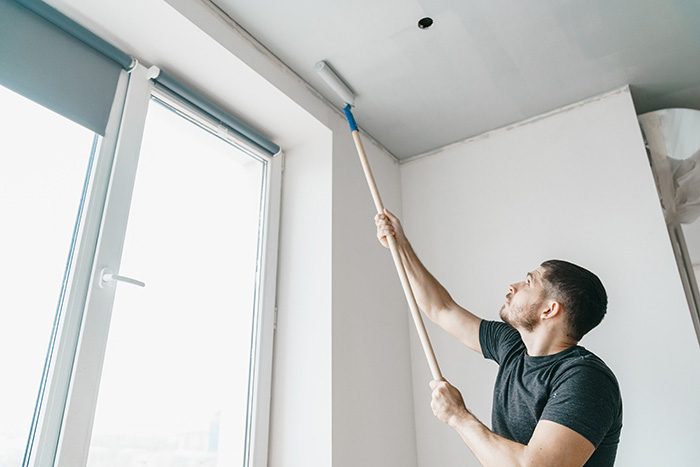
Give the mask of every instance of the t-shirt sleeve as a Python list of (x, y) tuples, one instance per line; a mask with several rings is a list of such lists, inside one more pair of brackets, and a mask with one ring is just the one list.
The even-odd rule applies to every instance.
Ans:
[(509, 352), (519, 346), (523, 345), (520, 335), (517, 331), (503, 322), (482, 320), (479, 331), (480, 344), (484, 357), (495, 361), (500, 364), (504, 361)]
[(615, 421), (621, 410), (621, 399), (618, 385), (613, 375), (596, 365), (578, 364), (567, 369), (555, 380), (547, 402), (540, 419), (552, 421), (568, 427), (585, 437), (597, 448)]

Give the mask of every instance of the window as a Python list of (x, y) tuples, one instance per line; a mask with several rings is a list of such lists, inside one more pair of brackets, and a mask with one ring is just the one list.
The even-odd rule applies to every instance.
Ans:
[(132, 199), (120, 270), (146, 283), (145, 289), (119, 283), (114, 304), (87, 466), (91, 467), (176, 465), (191, 466), (244, 465), (251, 351), (256, 302), (266, 161), (231, 144), (191, 118), (154, 98), (149, 106)]
[[(266, 464), (281, 166), (281, 158), (263, 154), (187, 102), (156, 88), (143, 65), (121, 74), (104, 138), (0, 88), (0, 101), (6, 111), (0, 124), (0, 212), (6, 221), (2, 236), (4, 325), (0, 330), (0, 352), (8, 384), (0, 405), (0, 466), (57, 467), (131, 465), (226, 465), (257, 466)], [(124, 275), (147, 282), (144, 289), (122, 281)]]
[(0, 354), (4, 381), (0, 409), (0, 467), (18, 466), (22, 464), (29, 437), (42, 408), (46, 379), (53, 352), (47, 351), (53, 344), (64, 308), (67, 285), (72, 278), (71, 269), (83, 201), (83, 189), (97, 139), (93, 132), (4, 88), (0, 87), (0, 173), (0, 216), (3, 221), (2, 241), (0, 245), (0, 255), (3, 264), (0, 270), (0, 307), (4, 322), (0, 329)]
[[(1, 297), (5, 319), (0, 334), (3, 376), (9, 381), (0, 404), (0, 466), (73, 467), (86, 465), (94, 426), (95, 434), (90, 464), (104, 465), (128, 458), (147, 466), (161, 462), (175, 439), (179, 447), (171, 465), (205, 465), (233, 459), (246, 465), (265, 465), (266, 461), (281, 157), (272, 158), (280, 148), (219, 106), (154, 67), (148, 68), (43, 2), (0, 2), (0, 83), (78, 123), (74, 124), (4, 90), (0, 90), (3, 113), (0, 123), (0, 212), (3, 216)], [(163, 95), (152, 106), (143, 153), (140, 148), (155, 82), (188, 101), (185, 105)], [(150, 282), (146, 290), (131, 289), (122, 267)], [(127, 452), (121, 435), (142, 436), (135, 441), (144, 452)], [(132, 408), (127, 424), (122, 415)], [(142, 167), (135, 182), (140, 154)], [(133, 396), (125, 408), (124, 396)]]

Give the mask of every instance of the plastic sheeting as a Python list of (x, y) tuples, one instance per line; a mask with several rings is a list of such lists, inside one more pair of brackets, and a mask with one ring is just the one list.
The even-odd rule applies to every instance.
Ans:
[(700, 217), (700, 111), (688, 109), (665, 109), (640, 115), (639, 119), (653, 165), (666, 221), (670, 224), (690, 224)]

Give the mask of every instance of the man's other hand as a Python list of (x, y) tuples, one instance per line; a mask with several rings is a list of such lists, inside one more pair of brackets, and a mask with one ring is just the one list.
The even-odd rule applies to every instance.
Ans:
[(435, 380), (430, 383), (432, 391), (432, 396), (431, 407), (433, 412), (436, 417), (448, 425), (452, 425), (458, 420), (469, 414), (466, 408), (461, 394), (458, 389), (453, 386), (448, 382), (443, 380)]
[(375, 215), (375, 222), (377, 229), (377, 237), (382, 245), (387, 248), (389, 247), (387, 239), (387, 236), (394, 236), (398, 244), (405, 241), (404, 232), (399, 219), (386, 209), (384, 209), (384, 213)]

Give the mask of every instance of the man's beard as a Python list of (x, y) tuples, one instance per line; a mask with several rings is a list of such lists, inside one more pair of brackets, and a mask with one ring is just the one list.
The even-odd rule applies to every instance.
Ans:
[(525, 312), (525, 307), (523, 306), (510, 307), (511, 317), (506, 312), (506, 305), (504, 304), (500, 310), (499, 315), (502, 321), (517, 330), (521, 329), (527, 332), (533, 331), (539, 323), (538, 313), (537, 311), (541, 304), (540, 302), (529, 306), (527, 312)]

